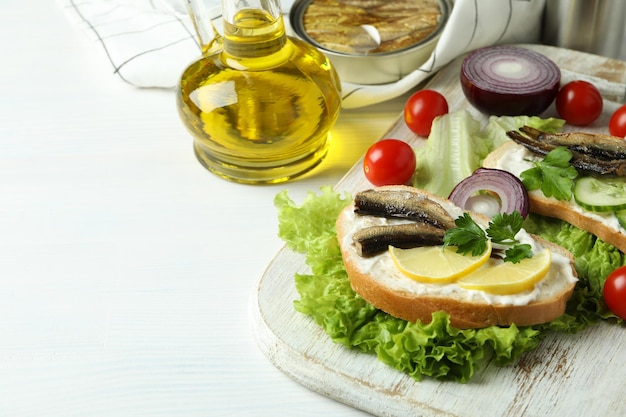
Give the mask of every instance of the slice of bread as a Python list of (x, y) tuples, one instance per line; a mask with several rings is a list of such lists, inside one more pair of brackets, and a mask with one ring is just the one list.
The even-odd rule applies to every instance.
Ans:
[[(534, 236), (528, 235), (536, 250), (547, 247), (552, 250), (553, 263), (549, 273), (532, 289), (519, 294), (504, 296), (489, 294), (479, 291), (466, 290), (454, 283), (446, 284), (429, 284), (416, 281), (402, 274), (396, 267), (388, 251), (371, 257), (363, 257), (358, 254), (352, 239), (355, 230), (375, 224), (393, 224), (404, 220), (391, 220), (354, 213), (354, 205), (349, 205), (340, 214), (337, 220), (337, 236), (346, 270), (353, 288), (359, 295), (376, 307), (395, 317), (409, 321), (430, 322), (432, 313), (442, 310), (449, 314), (452, 326), (459, 328), (480, 328), (495, 325), (510, 325), (514, 323), (519, 326), (531, 325), (548, 322), (562, 315), (577, 281), (572, 255), (563, 248)], [(381, 189), (396, 188), (437, 202), (456, 219), (464, 211), (450, 201), (416, 188), (404, 186), (381, 187)], [(487, 226), (489, 219), (479, 213), (469, 213), (482, 228)]]
[[(573, 201), (560, 201), (554, 198), (548, 198), (539, 190), (529, 191), (530, 211), (537, 214), (560, 219), (592, 234), (604, 241), (616, 247), (622, 252), (626, 252), (626, 235), (623, 229), (613, 221), (607, 221), (607, 217), (612, 215), (593, 213), (582, 209)], [(485, 158), (483, 166), (487, 168), (497, 168), (507, 170), (518, 176), (520, 174), (511, 169), (512, 164), (505, 162), (504, 158), (513, 154), (531, 154), (520, 145), (512, 141), (506, 141)]]

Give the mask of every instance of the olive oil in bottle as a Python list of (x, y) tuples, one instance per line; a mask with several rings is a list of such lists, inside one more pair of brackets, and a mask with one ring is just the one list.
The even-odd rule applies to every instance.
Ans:
[(194, 138), (194, 150), (197, 158), (207, 169), (224, 178), (237, 182), (257, 184), (282, 182), (308, 172), (322, 161), (328, 151), (330, 130), (340, 111), (340, 83), (334, 70), (328, 59), (314, 47), (302, 41), (287, 36), (278, 0), (253, 0), (246, 3), (235, 0), (223, 0), (224, 34), (205, 47), (206, 53), (183, 72), (177, 91), (177, 106), (181, 119)]

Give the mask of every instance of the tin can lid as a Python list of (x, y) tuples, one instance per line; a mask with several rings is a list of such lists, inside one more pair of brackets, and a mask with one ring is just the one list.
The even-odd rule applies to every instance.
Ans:
[(368, 55), (393, 53), (407, 49), (428, 41), (440, 31), (447, 18), (446, 4), (440, 0), (297, 0), (291, 9), (290, 20), (293, 28), (297, 35), (320, 48), (332, 52), (349, 55)]

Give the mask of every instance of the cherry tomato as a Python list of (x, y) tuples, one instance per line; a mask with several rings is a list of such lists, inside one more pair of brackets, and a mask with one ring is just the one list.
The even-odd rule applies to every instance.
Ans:
[(403, 141), (396, 139), (384, 139), (373, 144), (367, 151), (364, 158), (363, 168), (366, 177), (374, 186), (391, 185), (398, 185), (407, 184), (411, 179), (414, 173), (416, 166), (416, 159), (415, 154), (410, 145)]
[(585, 126), (596, 120), (602, 112), (603, 106), (602, 96), (597, 88), (592, 84), (588, 82), (580, 80), (576, 80), (568, 83), (563, 86), (558, 93), (556, 99), (556, 109), (559, 116), (571, 125), (581, 126)]
[(610, 273), (605, 282), (603, 289), (603, 296), (608, 308), (616, 315), (625, 320), (626, 320), (626, 266), (622, 266)]
[(409, 129), (418, 135), (426, 137), (430, 134), (432, 122), (438, 116), (448, 113), (448, 105), (447, 101), (443, 95), (437, 91), (425, 89), (417, 92), (410, 96), (404, 107), (404, 119)]
[(619, 137), (626, 138), (626, 103), (616, 110), (611, 117), (609, 123), (609, 131), (611, 135)]

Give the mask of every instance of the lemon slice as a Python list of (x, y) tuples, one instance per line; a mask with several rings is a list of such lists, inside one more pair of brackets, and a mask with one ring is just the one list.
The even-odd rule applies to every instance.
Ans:
[(491, 242), (487, 240), (487, 247), (484, 253), (477, 256), (463, 255), (457, 252), (456, 247), (450, 246), (433, 246), (419, 247), (408, 249), (401, 249), (391, 246), (389, 248), (389, 252), (395, 264), (402, 273), (416, 281), (432, 283), (442, 283), (455, 281), (461, 276), (477, 269), (489, 259), (492, 249)]
[(546, 248), (532, 257), (524, 259), (518, 263), (504, 262), (494, 265), (487, 264), (481, 268), (474, 271), (464, 276), (457, 281), (458, 285), (466, 289), (478, 290), (494, 294), (505, 295), (518, 293), (530, 289), (538, 282), (545, 277), (550, 268), (551, 262), (551, 251)]

